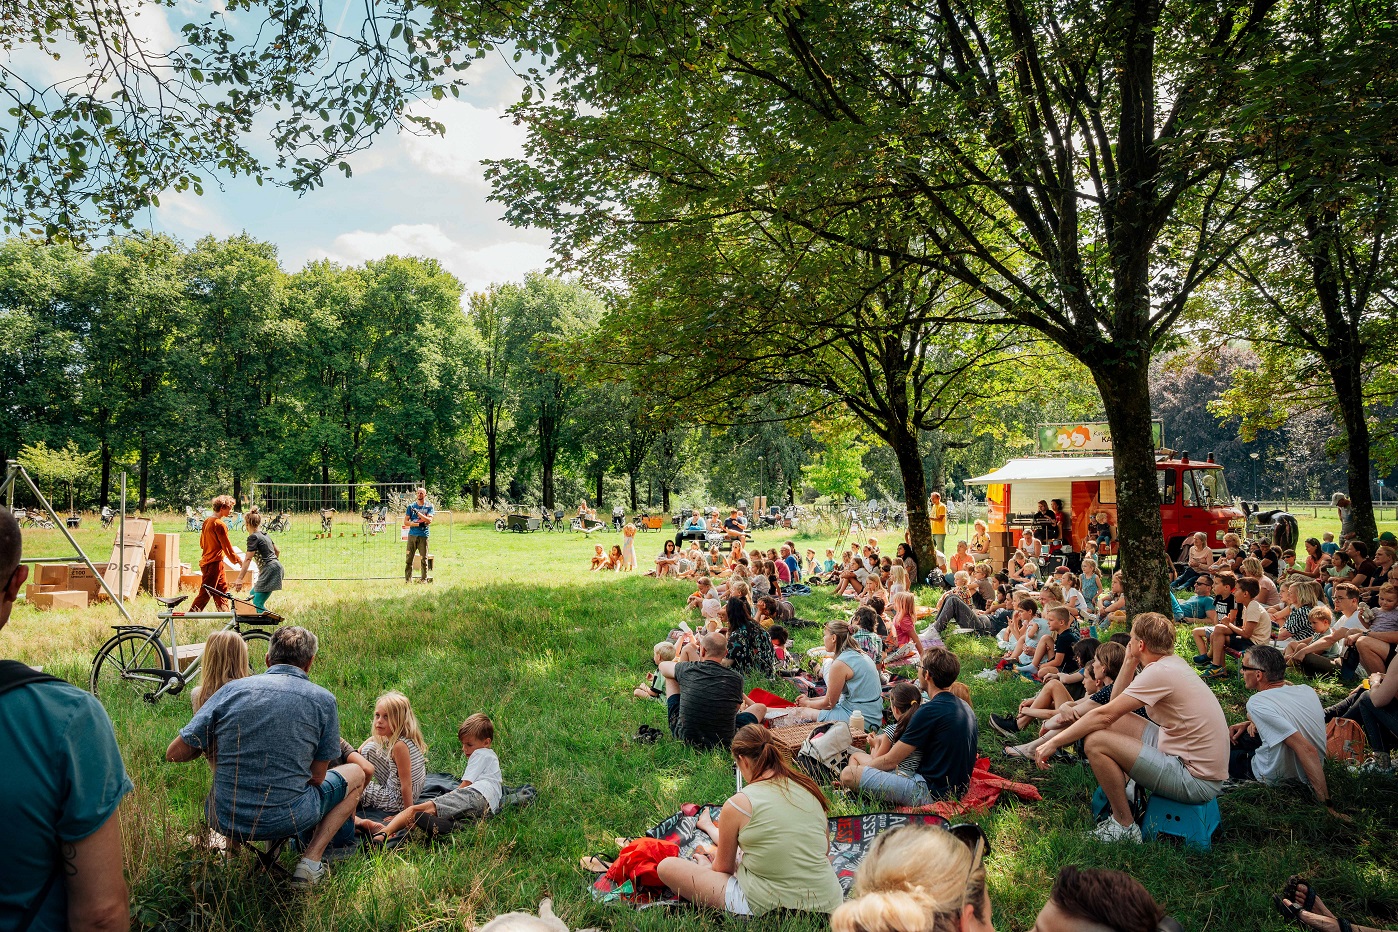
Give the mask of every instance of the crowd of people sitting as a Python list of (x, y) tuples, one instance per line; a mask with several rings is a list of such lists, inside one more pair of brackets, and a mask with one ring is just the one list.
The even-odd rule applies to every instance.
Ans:
[[(1398, 581), (1391, 536), (1372, 551), (1363, 541), (1307, 541), (1308, 559), (1229, 546), (1205, 559), (1203, 539), (1187, 549), (1175, 585), (1174, 616), (1130, 610), (1119, 576), (1104, 577), (1094, 558), (1041, 573), (1032, 538), (998, 571), (967, 541), (923, 576), (907, 540), (886, 556), (875, 538), (823, 559), (789, 541), (763, 551), (743, 529), (722, 548), (666, 542), (654, 575), (694, 580), (686, 605), (697, 614), (652, 648), (653, 673), (634, 695), (665, 701), (670, 736), (697, 749), (727, 749), (741, 781), (716, 820), (703, 811), (697, 828), (711, 839), (692, 859), (666, 858), (656, 868), (665, 886), (688, 901), (747, 917), (784, 909), (829, 913), (836, 932), (994, 928), (984, 869), (990, 842), (974, 823), (940, 829), (912, 826), (879, 835), (860, 868), (853, 898), (846, 902), (828, 858), (828, 790), (784, 755), (775, 731), (791, 726), (844, 722), (865, 741), (830, 781), (839, 791), (893, 806), (923, 807), (964, 794), (976, 769), (979, 725), (958, 657), (944, 643), (952, 634), (994, 639), (1000, 656), (978, 676), (1032, 680), (1037, 692), (987, 722), (1010, 740), (1003, 754), (1045, 768), (1069, 760), (1087, 765), (1106, 799), (1105, 817), (1089, 834), (1102, 842), (1140, 842), (1141, 793), (1195, 805), (1215, 800), (1232, 781), (1303, 784), (1333, 814), (1324, 767), (1327, 722), (1344, 717), (1358, 723), (1374, 752), (1370, 768), (1388, 771), (1398, 720)], [(411, 831), (440, 836), (532, 799), (532, 789), (505, 787), (492, 719), (477, 711), (462, 720), (457, 735), (466, 764), (460, 779), (426, 794), (428, 746), (408, 696), (390, 690), (374, 704), (371, 733), (356, 746), (343, 738), (335, 695), (310, 680), (319, 642), (305, 627), (287, 626), (273, 632), (264, 673), (250, 675), (246, 642), (231, 630), (209, 636), (191, 718), (166, 748), (168, 762), (205, 761), (212, 772), (205, 843), (226, 847), (293, 838), (301, 851), (292, 882), (314, 886), (332, 861), (368, 847), (391, 846)], [(105, 713), (91, 696), (0, 663), (0, 691), (36, 682), (32, 706), (5, 710), (19, 724), (60, 713), (75, 744), (54, 746), (0, 734), (0, 749), (21, 761), (18, 790), (40, 799), (56, 790), (42, 772), (57, 770), (87, 781), (66, 791), (79, 802), (50, 851), (36, 850), (0, 891), (0, 916), (37, 910), (101, 916), (126, 903), (115, 808), (130, 789)], [(1035, 928), (1106, 928), (1132, 932), (1178, 928), (1140, 884), (1123, 873), (1062, 868)], [(790, 597), (794, 586), (824, 584), (848, 603), (848, 615), (823, 624), (821, 646), (796, 654), (789, 631), (803, 624)], [(0, 627), (26, 577), (14, 518), (0, 509)], [(1293, 878), (1276, 902), (1284, 915), (1316, 929), (1343, 928), (1304, 881)], [(1231, 725), (1212, 686), (1236, 655), (1247, 697), (1244, 719)], [(778, 708), (749, 694), (747, 678), (785, 674), (800, 684), (795, 702)], [(1329, 709), (1311, 685), (1286, 680), (1288, 671), (1355, 681), (1361, 666), (1369, 677)], [(73, 848), (62, 898), (50, 898), (59, 843)], [(21, 813), (39, 838), (40, 808), (26, 802)], [(626, 544), (595, 555), (593, 569), (604, 569)], [(1180, 641), (1195, 643), (1194, 666), (1176, 653)], [(503, 916), (487, 929), (526, 928)], [(100, 763), (101, 776), (74, 764), (80, 758)]]

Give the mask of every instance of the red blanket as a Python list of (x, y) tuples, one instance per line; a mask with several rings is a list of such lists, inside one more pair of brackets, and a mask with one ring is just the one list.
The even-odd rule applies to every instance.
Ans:
[(794, 707), (795, 703), (775, 694), (760, 688), (754, 688), (747, 695), (748, 701), (761, 703), (770, 709), (777, 709)]
[(1043, 798), (1037, 788), (1030, 784), (1015, 782), (991, 773), (989, 758), (979, 756), (974, 767), (968, 791), (958, 800), (943, 800), (925, 806), (899, 808), (898, 812), (919, 813), (932, 812), (947, 818), (968, 813), (986, 811), (994, 805), (1003, 791), (1009, 791), (1026, 801), (1039, 801)]

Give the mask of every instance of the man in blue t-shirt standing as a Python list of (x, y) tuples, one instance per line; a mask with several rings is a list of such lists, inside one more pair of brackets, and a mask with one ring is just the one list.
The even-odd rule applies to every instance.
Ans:
[[(5, 762), (4, 788), (11, 807), (6, 828), (11, 841), (0, 850), (0, 929), (28, 928), (34, 932), (94, 928), (122, 930), (129, 928), (129, 898), (122, 868), (123, 849), (117, 807), (131, 789), (109, 718), (94, 696), (16, 661), (0, 661), (0, 759)], [(21, 562), (21, 533), (11, 512), (0, 507), (0, 629), (6, 624), (29, 571)]]
[(411, 581), (414, 555), (420, 551), (422, 558), (421, 579), (426, 582), (428, 570), (428, 549), (429, 529), (433, 519), (434, 508), (426, 502), (426, 490), (420, 487), (416, 490), (416, 502), (407, 506), (403, 525), (409, 528), (408, 533), (405, 572), (405, 583)]
[[(959, 796), (968, 789), (977, 754), (978, 725), (971, 707), (949, 691), (959, 675), (960, 663), (955, 654), (941, 647), (924, 650), (919, 670), (919, 684), (928, 697), (914, 712), (908, 724), (889, 749), (877, 758), (857, 753), (841, 775), (841, 786), (903, 806), (923, 806), (939, 798)], [(919, 758), (916, 767), (910, 775), (899, 766), (915, 754)]]

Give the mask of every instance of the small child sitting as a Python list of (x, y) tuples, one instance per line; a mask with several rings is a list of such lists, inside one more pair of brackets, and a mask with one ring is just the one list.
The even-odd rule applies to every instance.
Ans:
[(773, 647), (778, 669), (786, 669), (791, 667), (793, 659), (786, 648), (790, 640), (790, 635), (786, 628), (780, 625), (773, 625), (768, 631)]
[(447, 834), (465, 822), (485, 819), (499, 811), (503, 789), (503, 777), (498, 757), (492, 749), (494, 730), (493, 721), (483, 713), (474, 713), (463, 722), (458, 731), (463, 754), (467, 756), (468, 762), (460, 786), (439, 797), (412, 806), (399, 813), (389, 823), (374, 830), (374, 837), (382, 836), (386, 839), (409, 827), (419, 828), (433, 836)]
[(607, 561), (603, 545), (600, 543), (594, 545), (594, 554), (592, 558), (590, 570), (595, 571), (603, 568)]
[(1321, 551), (1327, 555), (1332, 556), (1339, 550), (1338, 545), (1335, 541), (1335, 535), (1331, 532), (1325, 532), (1322, 536), (1322, 542), (1320, 546)]
[(1104, 511), (1099, 511), (1093, 516), (1093, 520), (1089, 522), (1088, 535), (1098, 546), (1099, 550), (1110, 547), (1113, 533), (1108, 514)]
[(713, 587), (709, 576), (700, 576), (697, 580), (697, 590), (689, 596), (687, 603), (687, 607), (691, 609), (702, 607), (703, 602), (712, 597), (716, 598), (717, 594), (713, 591)]
[(658, 673), (658, 665), (663, 662), (674, 661), (676, 656), (676, 647), (674, 643), (668, 640), (656, 644), (653, 649), (653, 659), (657, 667), (657, 672), (651, 675), (648, 682), (636, 687), (632, 694), (637, 698), (658, 698), (663, 694), (659, 684), (666, 682)]

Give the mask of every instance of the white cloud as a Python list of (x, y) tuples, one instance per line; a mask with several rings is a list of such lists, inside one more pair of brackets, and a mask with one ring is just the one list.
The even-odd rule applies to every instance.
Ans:
[(197, 238), (209, 234), (222, 238), (232, 235), (235, 231), (218, 206), (220, 199), (216, 196), (201, 196), (189, 191), (179, 192), (167, 191), (160, 195), (160, 206), (155, 211), (158, 222), (156, 226), (187, 238)]
[(527, 272), (544, 269), (550, 257), (548, 246), (516, 240), (496, 242), (477, 248), (471, 248), (455, 240), (437, 224), (397, 224), (382, 232), (358, 230), (337, 236), (329, 249), (319, 254), (335, 261), (353, 265), (390, 255), (431, 257), (439, 260), (446, 269), (461, 279), (468, 293), (483, 290), (493, 283), (507, 281), (521, 281)]
[(522, 157), (527, 134), (524, 126), (517, 126), (504, 112), (503, 107), (479, 107), (466, 101), (449, 101), (430, 108), (415, 104), (412, 110), (441, 122), (446, 128), (446, 136), (402, 134), (402, 143), (411, 162), (431, 175), (443, 176), (483, 188), (486, 184), (480, 160)]

